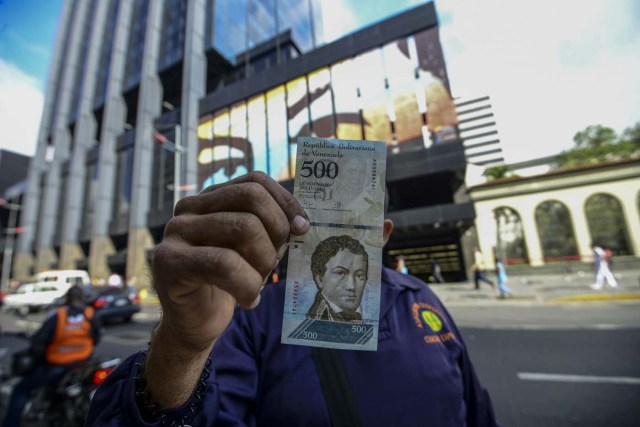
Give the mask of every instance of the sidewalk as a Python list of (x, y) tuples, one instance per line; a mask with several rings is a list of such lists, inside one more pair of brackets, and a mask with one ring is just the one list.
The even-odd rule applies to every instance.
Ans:
[[(593, 290), (590, 286), (594, 281), (594, 275), (581, 272), (560, 275), (556, 274), (533, 276), (510, 276), (507, 285), (513, 292), (513, 298), (500, 299), (498, 288), (491, 288), (488, 284), (481, 282), (479, 290), (475, 290), (473, 281), (441, 284), (430, 284), (431, 288), (447, 306), (456, 305), (476, 305), (499, 304), (503, 305), (516, 304), (551, 304), (577, 302), (606, 301), (640, 300), (640, 269), (615, 272), (619, 288), (613, 289), (606, 285), (602, 290)], [(495, 282), (496, 276), (488, 273), (489, 278)]]

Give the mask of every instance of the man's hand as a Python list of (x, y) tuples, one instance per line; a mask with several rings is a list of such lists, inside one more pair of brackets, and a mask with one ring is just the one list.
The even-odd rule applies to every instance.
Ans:
[[(208, 353), (216, 339), (222, 334), (230, 322), (236, 303), (245, 308), (254, 308), (258, 303), (261, 288), (286, 251), (290, 234), (301, 235), (308, 231), (309, 223), (302, 208), (289, 192), (262, 172), (254, 172), (228, 182), (207, 188), (198, 195), (184, 198), (176, 206), (174, 216), (166, 225), (163, 242), (156, 248), (153, 263), (153, 281), (163, 309), (162, 320), (154, 336), (145, 375), (154, 397), (165, 407), (179, 405), (189, 396)], [(177, 384), (167, 380), (168, 370), (181, 377), (185, 384)], [(170, 387), (173, 391), (181, 390), (180, 396), (166, 396), (165, 391)], [(191, 372), (177, 372), (181, 368)]]

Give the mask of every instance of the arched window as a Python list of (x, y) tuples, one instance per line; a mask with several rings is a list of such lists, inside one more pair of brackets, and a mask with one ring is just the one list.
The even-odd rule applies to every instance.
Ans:
[(592, 241), (602, 246), (610, 249), (617, 255), (628, 255), (632, 254), (629, 243), (627, 225), (622, 210), (621, 205), (617, 198), (608, 194), (598, 193), (588, 198), (585, 204), (585, 213)]
[(528, 259), (522, 222), (517, 212), (511, 208), (505, 207), (501, 207), (494, 210), (497, 228), (497, 238), (496, 255), (502, 259), (507, 264), (524, 263), (528, 263)]
[(543, 202), (536, 207), (535, 213), (535, 217), (539, 239), (541, 244), (543, 255), (545, 261), (560, 261), (576, 259), (580, 259), (578, 252), (571, 219), (567, 207), (559, 201), (548, 200)]

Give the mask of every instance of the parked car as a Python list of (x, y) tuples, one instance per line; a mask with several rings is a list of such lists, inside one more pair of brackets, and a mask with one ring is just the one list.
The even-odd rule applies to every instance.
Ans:
[(31, 282), (22, 285), (15, 290), (4, 297), (4, 309), (8, 311), (13, 311), (21, 315), (26, 315), (30, 312), (40, 310), (50, 306), (59, 299), (63, 298), (71, 286), (88, 284), (90, 280), (88, 273), (83, 270), (54, 270), (37, 273)]
[(4, 309), (8, 311), (12, 311), (24, 316), (32, 311), (36, 311), (48, 306), (55, 300), (64, 296), (69, 288), (65, 287), (59, 287), (54, 284), (42, 283), (32, 283), (28, 284), (24, 284), (19, 287), (13, 292), (5, 296), (4, 301)]
[(54, 283), (61, 287), (66, 287), (67, 289), (72, 286), (77, 285), (83, 286), (90, 283), (90, 278), (88, 272), (84, 270), (52, 270), (43, 272), (37, 273), (33, 282), (39, 282)]
[(137, 292), (133, 287), (107, 286), (94, 286), (87, 296), (87, 303), (93, 307), (97, 316), (104, 322), (107, 323), (117, 320), (127, 322), (131, 320), (134, 314), (138, 313), (141, 309), (140, 302), (140, 298)]
[[(111, 286), (100, 286), (84, 285), (85, 299), (86, 304), (94, 308), (95, 314), (103, 323), (110, 323), (117, 320), (127, 322), (131, 320), (134, 314), (138, 313), (141, 309), (140, 302), (140, 298), (137, 292), (133, 287)], [(64, 305), (64, 297), (59, 297), (48, 307), (51, 309)]]

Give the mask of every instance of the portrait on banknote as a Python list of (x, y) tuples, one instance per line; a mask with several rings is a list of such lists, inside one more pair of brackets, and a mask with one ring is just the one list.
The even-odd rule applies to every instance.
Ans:
[(324, 320), (332, 320), (362, 323), (362, 314), (360, 308), (361, 301), (368, 277), (368, 255), (363, 245), (355, 239), (347, 235), (339, 236), (333, 236), (321, 241), (315, 248), (311, 258), (311, 273), (317, 289), (316, 295), (313, 303), (307, 314), (309, 318)]
[(282, 339), (282, 343), (347, 349), (376, 350), (380, 306), (386, 157), (386, 145), (380, 142), (331, 140), (322, 138), (299, 138), (298, 143), (294, 195), (304, 208), (312, 228), (303, 236), (292, 236), (290, 243)]

